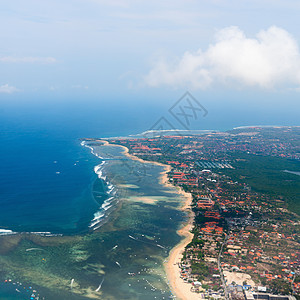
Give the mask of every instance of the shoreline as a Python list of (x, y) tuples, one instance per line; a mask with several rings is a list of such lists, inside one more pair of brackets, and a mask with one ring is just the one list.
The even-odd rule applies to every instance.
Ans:
[(186, 212), (188, 217), (188, 221), (179, 229), (177, 230), (177, 234), (183, 238), (179, 243), (172, 248), (166, 261), (163, 265), (167, 276), (168, 282), (172, 291), (175, 295), (177, 299), (186, 300), (194, 300), (199, 299), (200, 296), (190, 291), (191, 285), (184, 282), (180, 275), (180, 269), (178, 265), (181, 260), (183, 251), (184, 251), (186, 246), (193, 240), (193, 234), (189, 231), (192, 229), (194, 221), (194, 215), (190, 208), (192, 201), (192, 195), (176, 187), (168, 181), (168, 177), (167, 173), (173, 168), (169, 165), (167, 165), (157, 162), (144, 160), (136, 156), (129, 153), (129, 149), (122, 145), (115, 144), (111, 144), (105, 140), (101, 140), (104, 146), (115, 146), (120, 147), (124, 150), (123, 153), (125, 156), (133, 160), (138, 161), (142, 163), (148, 163), (162, 166), (166, 169), (160, 173), (159, 181), (163, 186), (168, 187), (176, 188), (178, 190), (176, 192), (184, 197), (185, 200), (180, 210)]

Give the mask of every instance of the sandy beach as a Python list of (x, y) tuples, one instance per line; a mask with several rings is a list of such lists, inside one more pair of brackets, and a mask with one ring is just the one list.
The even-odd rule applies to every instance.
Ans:
[[(188, 215), (188, 221), (186, 225), (176, 232), (183, 238), (181, 242), (172, 249), (167, 260), (164, 265), (170, 287), (177, 299), (188, 300), (192, 300), (201, 299), (201, 295), (191, 292), (191, 284), (184, 282), (182, 278), (180, 278), (180, 269), (178, 264), (181, 260), (183, 252), (187, 244), (188, 244), (193, 240), (193, 235), (190, 231), (193, 226), (194, 216), (190, 208), (192, 197), (190, 193), (187, 193), (180, 189), (178, 187), (177, 192), (183, 196), (185, 200), (181, 208), (182, 211), (186, 211)], [(124, 151), (123, 152), (124, 155), (133, 160), (140, 161), (138, 162), (153, 164), (162, 166), (166, 169), (161, 173), (160, 182), (161, 184), (167, 187), (175, 187), (169, 182), (167, 173), (171, 170), (171, 166), (160, 163), (159, 162), (147, 161), (137, 157), (129, 153), (129, 149), (123, 145), (119, 145), (111, 144), (107, 141), (101, 141), (106, 145), (121, 147)]]
[(200, 295), (195, 293), (191, 292), (191, 284), (184, 282), (180, 275), (180, 271), (179, 264), (181, 260), (185, 247), (191, 242), (193, 238), (193, 234), (190, 232), (193, 227), (194, 215), (190, 209), (190, 205), (192, 200), (191, 194), (185, 193), (182, 189), (178, 192), (185, 197), (186, 201), (181, 209), (187, 212), (188, 216), (188, 221), (186, 225), (177, 231), (178, 234), (183, 237), (183, 240), (171, 250), (167, 261), (164, 265), (167, 275), (172, 292), (175, 294), (176, 298), (184, 300), (192, 300), (201, 299)]

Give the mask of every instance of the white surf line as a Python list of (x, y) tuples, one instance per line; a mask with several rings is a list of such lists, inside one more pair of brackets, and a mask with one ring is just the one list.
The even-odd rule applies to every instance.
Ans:
[(95, 292), (99, 292), (99, 291), (101, 288), (104, 281), (104, 278), (103, 278), (100, 284), (96, 290), (95, 291)]
[(6, 235), (17, 234), (11, 230), (4, 229), (0, 229), (0, 236), (2, 235)]

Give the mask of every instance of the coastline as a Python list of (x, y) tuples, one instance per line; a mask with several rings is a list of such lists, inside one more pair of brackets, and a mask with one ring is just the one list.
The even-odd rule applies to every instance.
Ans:
[[(180, 269), (178, 264), (180, 263), (185, 247), (192, 241), (193, 235), (190, 231), (192, 228), (194, 220), (194, 215), (190, 208), (192, 201), (192, 195), (182, 190), (177, 188), (177, 193), (183, 196), (185, 200), (180, 210), (185, 211), (188, 216), (188, 221), (183, 226), (183, 227), (177, 230), (177, 234), (183, 238), (170, 252), (169, 255), (164, 264), (164, 268), (167, 276), (168, 282), (172, 291), (175, 295), (177, 299), (186, 300), (194, 300), (199, 299), (200, 296), (190, 291), (190, 284), (185, 283), (180, 276)], [(167, 165), (157, 162), (144, 160), (140, 158), (129, 153), (129, 149), (122, 145), (115, 144), (111, 144), (105, 140), (101, 140), (104, 146), (115, 146), (123, 148), (123, 154), (130, 159), (138, 161), (142, 163), (148, 163), (162, 166), (166, 169), (161, 172), (160, 183), (166, 187), (176, 187), (169, 182), (167, 173), (171, 170), (171, 166)]]

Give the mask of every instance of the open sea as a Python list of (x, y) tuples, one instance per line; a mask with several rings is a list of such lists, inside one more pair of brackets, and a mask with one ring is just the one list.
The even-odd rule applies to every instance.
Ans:
[[(166, 278), (163, 265), (170, 251), (181, 239), (176, 232), (186, 217), (179, 208), (183, 200), (174, 188), (165, 188), (158, 180), (164, 167), (136, 162), (124, 157), (120, 148), (84, 143), (79, 139), (119, 136), (141, 133), (153, 127), (162, 117), (175, 128), (182, 129), (178, 121), (170, 115), (170, 110), (184, 92), (173, 92), (173, 96), (156, 95), (140, 97), (132, 91), (133, 98), (113, 101), (102, 96), (91, 99), (84, 94), (70, 99), (57, 91), (38, 98), (39, 91), (33, 92), (31, 98), (21, 91), (12, 95), (0, 94), (0, 300), (35, 299), (63, 300), (106, 299), (110, 300), (131, 299), (167, 299), (172, 297)], [(210, 95), (199, 93), (194, 94), (208, 112), (207, 116), (195, 119), (190, 128), (197, 129), (227, 130), (234, 127), (261, 124), (297, 125), (299, 117), (294, 106), (281, 101), (271, 105), (260, 103), (259, 110), (252, 94), (248, 95), (251, 104), (245, 106), (245, 92), (237, 93), (230, 106), (225, 100), (226, 94)], [(218, 101), (212, 101), (216, 96)]]
[[(183, 199), (176, 193), (176, 189), (162, 186), (159, 181), (160, 173), (165, 169), (160, 166), (133, 161), (125, 157), (119, 147), (95, 145), (79, 139), (85, 137), (102, 137), (116, 135), (124, 135), (127, 131), (113, 131), (105, 126), (103, 122), (91, 124), (81, 124), (81, 120), (71, 120), (67, 113), (63, 122), (46, 113), (42, 117), (38, 113), (22, 114), (9, 109), (1, 112), (0, 127), (1, 156), (0, 183), (0, 300), (25, 299), (79, 299), (167, 299), (172, 297), (166, 278), (163, 266), (169, 252), (180, 240), (176, 232), (186, 217), (179, 209)], [(128, 133), (133, 129), (128, 127)]]

